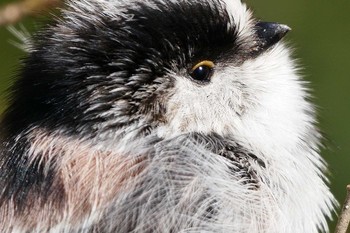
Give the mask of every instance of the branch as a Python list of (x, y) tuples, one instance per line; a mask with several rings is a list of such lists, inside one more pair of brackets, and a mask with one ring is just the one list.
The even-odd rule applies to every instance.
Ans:
[(347, 188), (347, 196), (340, 215), (339, 218), (336, 228), (335, 233), (346, 233), (348, 227), (350, 222), (350, 185), (348, 185)]
[(59, 5), (62, 1), (63, 0), (25, 0), (21, 2), (13, 3), (9, 4), (0, 9), (0, 26), (5, 25), (16, 23), (26, 16), (31, 15), (33, 15), (39, 13), (43, 11)]

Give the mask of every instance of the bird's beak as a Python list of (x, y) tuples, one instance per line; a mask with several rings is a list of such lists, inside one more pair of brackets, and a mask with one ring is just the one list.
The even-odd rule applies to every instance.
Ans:
[(255, 27), (256, 27), (256, 32), (260, 49), (260, 51), (263, 51), (269, 48), (274, 45), (282, 39), (291, 29), (291, 28), (286, 25), (281, 24), (277, 23), (267, 22), (258, 22)]

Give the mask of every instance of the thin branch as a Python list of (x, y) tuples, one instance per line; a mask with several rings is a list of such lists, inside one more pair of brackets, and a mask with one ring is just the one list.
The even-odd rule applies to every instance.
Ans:
[(29, 15), (32, 15), (37, 14), (43, 11), (59, 5), (62, 1), (63, 0), (26, 0), (19, 2), (15, 3), (11, 3), (7, 5), (0, 9), (0, 26), (5, 25), (7, 25), (15, 23), (19, 21), (23, 18)]
[(350, 220), (350, 185), (348, 185), (347, 188), (347, 196), (340, 215), (339, 218), (336, 228), (335, 233), (346, 233), (347, 230), (349, 226)]

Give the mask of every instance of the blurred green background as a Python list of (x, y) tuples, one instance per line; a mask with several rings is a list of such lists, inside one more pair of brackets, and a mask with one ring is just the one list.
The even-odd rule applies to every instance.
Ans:
[[(329, 163), (330, 171), (331, 189), (341, 204), (346, 195), (345, 188), (350, 181), (350, 70), (350, 0), (295, 0), (291, 1), (271, 0), (258, 1), (246, 0), (247, 4), (255, 11), (255, 16), (263, 20), (280, 22), (288, 25), (293, 29), (286, 38), (295, 49), (295, 55), (304, 68), (304, 78), (311, 82), (316, 103), (319, 107), (319, 119), (322, 129), (328, 138), (327, 147), (322, 154)], [(14, 73), (24, 52), (12, 45), (9, 41), (16, 41), (15, 37), (4, 27), (0, 27), (0, 91), (1, 95), (0, 102), (0, 112), (4, 109), (5, 104), (4, 95), (6, 89), (13, 81)], [(21, 22), (31, 33), (41, 27), (33, 18), (28, 18)], [(0, 6), (10, 1), (0, 0)], [(335, 229), (333, 222), (330, 229)]]

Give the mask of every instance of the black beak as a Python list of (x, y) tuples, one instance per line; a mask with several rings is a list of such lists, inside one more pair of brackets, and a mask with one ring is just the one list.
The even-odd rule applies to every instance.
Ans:
[(256, 25), (256, 31), (259, 42), (260, 51), (262, 51), (267, 49), (274, 45), (282, 39), (291, 29), (291, 28), (286, 25), (276, 23), (266, 22), (258, 22)]

